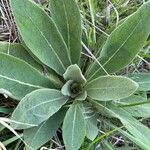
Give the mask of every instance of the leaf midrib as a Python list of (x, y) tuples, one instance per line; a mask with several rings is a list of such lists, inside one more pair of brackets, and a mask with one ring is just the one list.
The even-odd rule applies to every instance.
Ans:
[(139, 84), (150, 84), (150, 81), (141, 81), (143, 82), (137, 81)]
[[(43, 102), (41, 103), (36, 105), (33, 107), (29, 109), (25, 112), (23, 113), (19, 120), (23, 120), (22, 119), (25, 115), (26, 114), (33, 109), (40, 106), (41, 105), (50, 103), (56, 101), (60, 100), (65, 96), (61, 96), (61, 97), (56, 98), (52, 100), (47, 100), (49, 101)], [(28, 98), (27, 101), (29, 98), (28, 96)], [(66, 101), (66, 100), (65, 99), (65, 101)], [(65, 103), (65, 102), (64, 101), (64, 103)]]
[(36, 85), (30, 84), (31, 83), (26, 83), (22, 81), (18, 80), (5, 76), (4, 76), (0, 74), (0, 77), (11, 81), (19, 83), (19, 84), (27, 86), (41, 89), (41, 88), (45, 88), (44, 87)]
[(115, 87), (109, 87), (111, 86), (108, 87), (104, 88), (106, 87), (98, 88), (100, 87), (91, 88), (87, 88), (87, 90), (101, 90), (114, 89), (129, 89), (129, 86)]
[(72, 131), (71, 144), (72, 150), (74, 147), (74, 141), (73, 143), (74, 139), (74, 133), (75, 127), (76, 117), (77, 109), (76, 111), (77, 107), (76, 109), (77, 106), (75, 106), (74, 114), (73, 121)]
[[(28, 13), (25, 8), (24, 6), (24, 10), (26, 14), (29, 18), (32, 23), (37, 29), (40, 33), (42, 37), (43, 37), (50, 48), (55, 55), (58, 60), (59, 61), (61, 65), (65, 72), (66, 68), (63, 63), (59, 58), (59, 57), (52, 46), (47, 39), (43, 33), (34, 22), (31, 17), (29, 13)], [(50, 19), (48, 16), (47, 17)], [(52, 19), (51, 21), (53, 22)], [(55, 24), (54, 25), (55, 27)]]
[[(66, 9), (65, 3), (66, 2), (62, 1), (64, 9), (66, 21), (67, 23), (67, 34), (68, 32), (67, 37), (68, 42), (67, 45), (70, 53), (70, 30), (69, 24), (68, 17)], [(71, 55), (72, 54), (70, 54), (70, 55)]]
[[(115, 52), (103, 65), (104, 68), (107, 64), (108, 64), (110, 60), (114, 58), (115, 56), (126, 43), (129, 39), (134, 33), (134, 32), (138, 26), (141, 21), (141, 18), (140, 18), (137, 24), (129, 35), (126, 39), (121, 45)], [(98, 70), (97, 68), (97, 72), (96, 70), (92, 76), (91, 74), (91, 77), (87, 80), (90, 80), (98, 71), (102, 69), (103, 68), (99, 68)]]

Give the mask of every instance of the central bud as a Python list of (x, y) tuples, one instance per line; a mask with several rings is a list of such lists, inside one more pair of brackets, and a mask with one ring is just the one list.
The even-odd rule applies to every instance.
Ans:
[(63, 86), (61, 90), (63, 94), (68, 96), (72, 98), (74, 98), (80, 94), (81, 93), (82, 93), (83, 88), (81, 83), (76, 82), (72, 80), (70, 80), (66, 82), (64, 86)]
[(81, 71), (81, 70), (78, 65), (74, 64), (76, 65), (70, 65), (67, 69), (65, 73), (63, 75), (64, 79), (66, 82), (62, 88), (61, 90), (62, 94), (70, 97), (77, 100), (83, 100), (87, 97), (87, 93), (83, 90), (85, 89), (83, 88), (86, 82), (86, 80), (83, 75)]
[(82, 92), (82, 86), (78, 83), (73, 83), (72, 85), (71, 83), (70, 90), (72, 94), (78, 94)]

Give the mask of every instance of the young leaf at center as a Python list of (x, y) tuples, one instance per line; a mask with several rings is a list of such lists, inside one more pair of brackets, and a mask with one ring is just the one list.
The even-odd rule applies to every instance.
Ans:
[(81, 71), (81, 70), (78, 65), (74, 64), (76, 65), (70, 65), (67, 69), (65, 73), (63, 75), (64, 79), (68, 81), (68, 80), (72, 80), (81, 84), (87, 83), (86, 82), (86, 80)]

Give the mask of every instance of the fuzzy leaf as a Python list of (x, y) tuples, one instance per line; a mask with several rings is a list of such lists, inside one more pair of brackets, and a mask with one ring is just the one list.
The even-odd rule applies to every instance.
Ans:
[(1, 94), (5, 94), (11, 97), (12, 98), (20, 100), (23, 97), (27, 94), (37, 89), (42, 88), (55, 87), (55, 86), (49, 79), (45, 77), (36, 70), (30, 66), (30, 65), (19, 59), (15, 57), (2, 53), (0, 53), (0, 92)]
[(133, 116), (138, 117), (142, 117), (146, 118), (150, 117), (150, 100), (147, 100), (147, 99), (140, 96), (134, 95), (131, 96), (124, 99), (122, 99), (116, 103), (120, 106), (118, 107), (120, 107), (128, 112)]
[[(71, 90), (72, 86), (74, 83), (74, 81), (72, 80), (68, 80), (70, 81), (67, 81), (61, 89), (62, 94), (66, 96), (69, 96), (76, 99), (77, 100), (81, 101), (85, 100), (87, 96), (87, 92), (83, 90), (84, 91), (79, 91), (79, 93), (76, 93), (78, 94), (72, 92)], [(81, 88), (80, 85), (79, 88)]]
[(32, 150), (30, 147), (32, 147), (33, 149), (37, 149), (41, 147), (44, 144), (50, 140), (55, 134), (57, 130), (60, 126), (64, 118), (65, 112), (66, 111), (62, 110), (59, 111), (47, 120), (42, 123), (37, 127), (34, 127), (29, 129), (25, 129), (24, 132), (24, 141), (30, 146), (29, 148), (27, 145), (26, 148), (28, 150)]
[(58, 73), (62, 75), (65, 71), (67, 67), (71, 64), (71, 61), (69, 57), (69, 51), (58, 29), (53, 21), (38, 5), (33, 2), (29, 0), (12, 0), (11, 2), (11, 6), (15, 19), (18, 29), (21, 35), (23, 40), (25, 43), (36, 57), (42, 62), (46, 65), (53, 69)]
[(136, 74), (132, 74), (128, 76), (130, 78), (139, 84), (138, 92), (139, 91), (149, 91), (150, 89), (150, 73), (134, 73)]
[(118, 107), (114, 105), (109, 103), (108, 105), (103, 105), (100, 103), (96, 101), (94, 101), (92, 102), (95, 107), (99, 110), (102, 111), (100, 110), (107, 112), (109, 115), (110, 113), (112, 117), (116, 117), (117, 118), (122, 122), (124, 126), (133, 136), (132, 138), (135, 143), (136, 140), (136, 144), (138, 144), (142, 149), (144, 148), (145, 150), (149, 150), (150, 144), (150, 129), (141, 123), (133, 117), (132, 118), (131, 114), (121, 108)]
[(93, 107), (91, 103), (87, 103), (86, 100), (83, 104), (82, 110), (84, 114), (86, 125), (86, 137), (92, 141), (95, 139), (99, 132), (99, 130), (97, 124), (98, 124), (97, 117), (95, 110), (95, 107), (93, 110)]
[(72, 60), (72, 64), (78, 64), (80, 59), (81, 49), (81, 19), (79, 10), (77, 5), (75, 1), (76, 0), (51, 0), (50, 3), (51, 4), (50, 7), (51, 15), (58, 28), (64, 39), (64, 40), (66, 43), (70, 52), (71, 60)]
[(87, 97), (87, 93), (88, 92), (84, 91), (80, 93), (75, 99), (79, 101), (84, 101)]
[[(132, 61), (143, 46), (147, 39), (150, 33), (150, 6), (150, 1), (146, 3), (133, 14), (127, 18), (124, 22), (115, 29), (108, 38), (102, 50), (98, 59), (105, 69), (109, 74), (113, 73), (123, 68), (127, 65)], [(100, 76), (101, 75), (105, 75), (105, 73), (101, 67), (96, 62), (91, 65), (86, 73), (86, 76), (87, 80), (91, 80)]]
[(98, 125), (97, 119), (95, 115), (93, 116), (86, 117), (86, 137), (92, 141), (95, 139), (99, 132), (99, 130), (97, 126), (97, 123)]
[(63, 137), (66, 148), (66, 150), (78, 150), (83, 142), (86, 134), (86, 129), (84, 117), (81, 109), (79, 105), (80, 104), (73, 104), (69, 109), (66, 114), (63, 125)]
[(109, 108), (111, 109), (111, 110), (117, 118), (121, 119), (120, 120), (129, 132), (138, 140), (145, 145), (150, 148), (150, 130), (149, 128), (145, 126), (137, 120), (130, 115), (130, 113), (126, 112), (127, 111), (121, 109), (114, 106), (114, 107)]
[(0, 52), (11, 55), (15, 57), (19, 58), (23, 60), (38, 70), (40, 70), (42, 73), (43, 69), (42, 66), (33, 59), (30, 55), (21, 44), (17, 43), (16, 43), (0, 42)]
[(72, 83), (73, 85), (73, 81), (72, 80), (68, 80), (70, 81), (67, 81), (61, 89), (62, 94), (66, 96), (71, 96), (71, 91), (70, 88)]
[(87, 84), (85, 88), (86, 88), (88, 96), (92, 98), (93, 99), (101, 101), (118, 100), (127, 97), (131, 95), (137, 90), (138, 86), (138, 84), (130, 79), (125, 77), (117, 76), (104, 76), (97, 78), (93, 80), (88, 83)]
[(65, 73), (63, 75), (64, 79), (68, 81), (68, 80), (72, 80), (79, 83), (83, 84), (86, 83), (86, 80), (81, 71), (81, 70), (78, 65), (74, 64), (76, 65), (70, 65), (67, 69)]
[(34, 57), (32, 53), (32, 55), (30, 55), (31, 53), (30, 51), (25, 49), (21, 44), (17, 43), (0, 42), (0, 52), (10, 55), (11, 55), (25, 61), (25, 62), (29, 64), (36, 69), (41, 73), (44, 74), (44, 72), (48, 72), (46, 74), (50, 81), (53, 83), (59, 88), (62, 86), (62, 83), (58, 77), (58, 75), (54, 72), (55, 71), (51, 69), (42, 64), (38, 59)]
[(41, 123), (46, 120), (54, 114), (67, 102), (68, 98), (67, 96), (62, 95), (60, 91), (52, 89), (41, 89), (34, 91), (24, 97), (19, 104), (15, 110), (12, 115), (12, 120), (19, 122), (21, 123), (12, 123), (12, 127), (15, 129), (24, 129), (29, 128), (33, 126), (39, 125)]

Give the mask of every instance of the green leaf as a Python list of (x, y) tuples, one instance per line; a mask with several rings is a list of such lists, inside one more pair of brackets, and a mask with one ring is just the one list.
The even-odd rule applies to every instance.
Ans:
[(86, 126), (86, 136), (89, 140), (93, 141), (95, 139), (99, 132), (98, 126), (96, 125), (98, 125), (97, 116), (97, 111), (96, 113), (95, 109), (92, 104), (86, 101), (85, 101), (81, 104), (83, 104), (82, 106), (82, 110), (84, 115)]
[[(71, 98), (75, 98), (77, 100), (81, 101), (85, 100), (87, 96), (87, 92), (84, 90), (83, 90), (81, 86), (73, 82), (75, 81), (71, 80), (68, 80), (61, 89), (62, 94), (66, 96), (70, 96)], [(73, 86), (76, 90), (80, 90), (76, 93), (72, 92)]]
[[(30, 47), (27, 47), (25, 43), (21, 37), (20, 38), (20, 42), (21, 44), (30, 55), (30, 56), (36, 60), (39, 64), (43, 65), (43, 64), (32, 52), (29, 48)], [(45, 65), (44, 64), (44, 66), (45, 66)]]
[(145, 150), (150, 150), (149, 148), (150, 146), (150, 130), (149, 128), (145, 126), (133, 117), (132, 118), (131, 114), (121, 108), (118, 107), (114, 105), (109, 103), (110, 104), (106, 105), (105, 106), (96, 101), (92, 101), (92, 103), (95, 107), (101, 111), (102, 110), (108, 113), (109, 115), (110, 113), (112, 117), (116, 117), (116, 118), (120, 119), (120, 120), (123, 124), (126, 129), (132, 134), (135, 139), (133, 142), (137, 141), (136, 142), (136, 144), (137, 144), (142, 148), (144, 147)]
[(51, 0), (50, 3), (50, 7), (51, 15), (59, 30), (63, 37), (63, 38), (67, 45), (70, 52), (71, 59), (73, 64), (78, 64), (80, 59), (81, 49), (81, 18), (79, 10), (77, 5), (75, 1), (76, 0)]
[(57, 75), (52, 69), (48, 68), (41, 63), (35, 56), (31, 55), (30, 56), (31, 52), (30, 51), (25, 49), (21, 44), (17, 43), (0, 42), (0, 52), (2, 52), (6, 54), (11, 55), (25, 61), (26, 63), (30, 64), (30, 65), (38, 70), (43, 74), (47, 71), (46, 76), (47, 74), (47, 76), (50, 80), (50, 81), (56, 85), (60, 88), (62, 85), (62, 83), (58, 77), (58, 73)]
[(65, 111), (63, 110), (61, 110), (59, 111), (47, 120), (42, 123), (37, 127), (29, 128), (31, 129), (25, 129), (24, 132), (24, 141), (31, 147), (26, 146), (26, 148), (27, 150), (31, 150), (30, 147), (34, 148), (32, 149), (37, 149), (39, 148), (50, 140), (55, 134), (57, 130), (60, 126), (63, 120), (65, 115)]
[(63, 125), (63, 137), (66, 148), (66, 150), (78, 150), (83, 142), (86, 134), (86, 129), (84, 117), (81, 109), (79, 104), (73, 104), (69, 109), (66, 114)]
[[(132, 61), (143, 46), (147, 39), (149, 34), (150, 34), (150, 25), (149, 27), (150, 21), (150, 2), (147, 2), (133, 14), (127, 18), (124, 22), (115, 29), (108, 38), (102, 50), (98, 59), (102, 65), (109, 74), (113, 73), (123, 68), (127, 65)], [(101, 69), (97, 63), (98, 62), (96, 62), (91, 65), (86, 73), (87, 80), (90, 80), (105, 74), (105, 73), (102, 68)]]
[(68, 80), (61, 89), (62, 94), (66, 96), (71, 96), (72, 95), (71, 90), (71, 86), (73, 83), (73, 81), (72, 80)]
[(93, 107), (91, 103), (87, 103), (85, 100), (83, 104), (83, 109), (82, 109), (84, 114), (86, 125), (86, 137), (92, 141), (95, 139), (99, 132), (99, 130), (97, 124), (98, 124), (97, 117), (95, 110), (94, 108), (93, 110)]
[(97, 123), (97, 119), (95, 115), (91, 116), (88, 116), (85, 118), (86, 122), (86, 137), (92, 141), (95, 139), (99, 132), (99, 130), (97, 126), (98, 122)]
[(81, 71), (81, 70), (78, 65), (74, 64), (76, 65), (70, 65), (67, 69), (65, 73), (63, 75), (64, 79), (68, 81), (68, 80), (72, 80), (79, 83), (83, 84), (86, 83), (86, 80)]
[(139, 91), (149, 91), (150, 89), (150, 73), (134, 73), (136, 74), (132, 74), (128, 76), (130, 78), (139, 84), (138, 92)]
[(97, 78), (89, 82), (85, 87), (85, 88), (87, 91), (88, 96), (92, 98), (93, 99), (101, 101), (118, 100), (127, 97), (131, 95), (135, 92), (138, 87), (138, 84), (130, 79), (125, 77), (117, 76), (103, 76), (98, 78)]
[(138, 117), (142, 117), (146, 118), (150, 117), (150, 100), (146, 100), (146, 99), (140, 96), (135, 95), (131, 95), (133, 96), (128, 97), (117, 102), (117, 105), (128, 112), (133, 116)]
[(120, 119), (120, 120), (124, 125), (127, 130), (138, 140), (145, 145), (148, 149), (145, 150), (150, 150), (150, 130), (149, 128), (145, 126), (137, 120), (130, 115), (130, 113), (126, 112), (126, 111), (116, 107), (112, 107), (111, 105), (111, 112), (112, 110), (114, 114), (115, 112), (116, 117)]
[(53, 21), (38, 5), (33, 2), (29, 0), (12, 0), (11, 2), (11, 6), (15, 19), (18, 29), (22, 37), (22, 38), (25, 43), (36, 57), (42, 62), (46, 65), (53, 69), (58, 73), (62, 75), (65, 71), (66, 69), (71, 63), (69, 56), (69, 51), (58, 29)]
[(33, 67), (37, 69), (38, 71), (39, 69), (41, 73), (43, 70), (42, 66), (33, 59), (30, 55), (21, 44), (17, 43), (16, 43), (0, 42), (0, 52), (10, 55), (14, 56), (15, 57), (19, 58), (23, 60), (29, 64)]
[(22, 60), (12, 56), (2, 53), (0, 53), (0, 92), (1, 94), (5, 94), (12, 98), (19, 100), (27, 94), (37, 89), (42, 88), (54, 88), (55, 86), (49, 79), (45, 77), (41, 74), (35, 69), (28, 64), (23, 61)]
[[(142, 148), (140, 149), (146, 150), (150, 150), (149, 146), (137, 138), (133, 136), (129, 133), (123, 130), (119, 130), (122, 134), (131, 140), (133, 141), (131, 142), (133, 142), (139, 146), (140, 147)], [(131, 148), (123, 149), (125, 148), (121, 149), (122, 150), (131, 150)], [(135, 150), (137, 149), (132, 149)], [(119, 148), (119, 150), (120, 150), (120, 149)]]
[(82, 91), (75, 99), (79, 101), (84, 101), (87, 97), (87, 92), (86, 91)]
[(11, 114), (14, 109), (13, 108), (9, 108), (1, 106), (0, 107), (0, 113), (7, 114), (8, 114), (9, 116), (10, 112)]
[[(114, 146), (112, 144), (105, 140), (103, 140), (103, 145), (105, 147), (106, 150), (120, 150), (120, 149), (116, 149), (116, 148), (114, 148)], [(123, 150), (127, 150), (127, 149), (124, 148)], [(132, 149), (130, 148), (130, 150)], [(128, 150), (129, 150), (129, 149)]]
[(15, 129), (24, 129), (39, 125), (41, 123), (46, 120), (54, 114), (67, 102), (68, 98), (67, 96), (62, 95), (60, 91), (52, 89), (40, 89), (35, 91), (34, 91), (24, 97), (19, 104), (15, 110), (12, 115), (12, 120), (19, 122), (20, 123), (12, 123), (12, 127)]
[(15, 142), (20, 138), (18, 137), (22, 138), (23, 134), (19, 134), (19, 136), (17, 136), (7, 137), (9, 138), (5, 140), (4, 139), (3, 144), (5, 147), (9, 145), (14, 143)]

